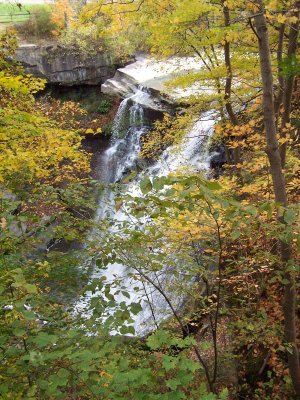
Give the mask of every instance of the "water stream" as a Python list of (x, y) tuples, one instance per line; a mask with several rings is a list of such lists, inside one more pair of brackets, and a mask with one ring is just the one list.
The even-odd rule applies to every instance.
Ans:
[[(151, 95), (141, 86), (134, 95), (123, 100), (120, 105), (113, 124), (111, 144), (102, 156), (101, 164), (103, 170), (102, 179), (104, 183), (115, 183), (120, 181), (124, 174), (137, 167), (135, 165), (140, 151), (141, 143), (141, 138), (150, 128), (144, 125), (144, 110), (139, 101), (142, 96), (143, 104), (149, 100)], [(213, 116), (207, 113), (202, 116), (201, 120), (195, 122), (180, 146), (167, 148), (156, 162), (145, 170), (139, 173), (135, 180), (127, 185), (127, 193), (140, 196), (139, 183), (144, 174), (150, 177), (166, 175), (181, 168), (187, 168), (195, 170), (208, 171), (209, 167), (209, 156), (205, 145), (210, 134), (213, 124)], [(107, 282), (112, 282), (117, 279), (121, 280), (123, 286), (130, 295), (130, 300), (121, 293), (115, 293), (117, 301), (128, 303), (141, 301), (142, 310), (135, 318), (133, 324), (136, 334), (141, 335), (151, 329), (156, 321), (162, 319), (169, 314), (168, 307), (163, 297), (149, 284), (140, 279), (135, 280), (125, 266), (117, 263), (109, 264), (104, 274)], [(117, 213), (114, 208), (114, 193), (108, 188), (101, 197), (95, 219), (100, 222), (107, 214), (116, 221), (124, 221), (128, 216), (120, 209)], [(88, 293), (77, 304), (77, 309), (83, 310), (89, 304), (92, 294)], [(172, 278), (172, 274), (165, 273), (160, 276), (159, 286), (163, 286), (165, 281)], [(101, 273), (95, 269), (92, 278), (100, 277)], [(182, 299), (175, 299), (175, 307), (179, 305)], [(94, 237), (99, 233), (94, 230), (90, 235)], [(98, 240), (101, 241), (101, 234)], [(155, 318), (152, 317), (155, 311)]]

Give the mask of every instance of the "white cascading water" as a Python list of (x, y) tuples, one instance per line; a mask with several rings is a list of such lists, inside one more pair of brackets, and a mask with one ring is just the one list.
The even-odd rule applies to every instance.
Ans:
[(213, 114), (211, 113), (204, 113), (198, 121), (195, 122), (179, 146), (170, 146), (164, 151), (157, 162), (152, 166), (151, 166), (147, 172), (150, 175), (163, 176), (182, 168), (186, 168), (193, 171), (197, 171), (198, 170), (207, 173), (210, 166), (210, 160), (207, 147), (205, 145), (212, 133), (214, 123)]
[[(111, 145), (103, 155), (102, 167), (105, 172), (103, 179), (105, 183), (115, 183), (121, 180), (124, 174), (134, 168), (140, 149), (141, 136), (147, 132), (148, 127), (144, 126), (144, 111), (138, 101), (142, 96), (144, 104), (151, 95), (144, 88), (139, 88), (135, 94), (124, 100), (120, 105), (113, 124)], [(127, 185), (127, 193), (131, 195), (141, 195), (139, 188), (139, 183), (144, 174), (150, 177), (166, 175), (179, 169), (184, 168), (206, 172), (209, 170), (209, 155), (205, 145), (210, 134), (214, 123), (212, 114), (206, 113), (195, 123), (179, 146), (171, 146), (164, 151), (159, 160), (146, 170), (140, 173), (133, 182)], [(153, 327), (155, 323), (170, 314), (165, 300), (151, 285), (140, 280), (136, 281), (128, 276), (129, 272), (122, 264), (109, 264), (104, 274), (108, 283), (120, 279), (126, 291), (130, 293), (130, 299), (120, 294), (115, 296), (116, 301), (128, 303), (141, 301), (143, 311), (133, 318), (136, 335), (143, 335)], [(122, 221), (128, 219), (128, 215), (121, 210), (114, 212), (114, 193), (108, 189), (103, 195), (100, 201), (96, 215), (96, 219), (100, 221), (107, 212), (117, 221)], [(80, 300), (77, 304), (77, 309), (82, 310), (88, 305), (92, 294), (86, 294), (85, 298)], [(170, 274), (162, 274), (159, 278), (154, 276), (157, 285), (163, 288), (165, 280), (170, 279)], [(174, 303), (175, 308), (180, 305), (182, 299), (177, 299)], [(94, 272), (92, 278), (99, 277), (99, 272)], [(124, 127), (128, 126), (129, 118), (129, 128), (124, 133)], [(131, 290), (137, 286), (140, 290)]]
[[(101, 157), (101, 176), (103, 184), (118, 183), (126, 171), (130, 171), (133, 167), (140, 151), (141, 136), (150, 128), (144, 125), (144, 109), (134, 100), (142, 98), (145, 103), (151, 95), (143, 88), (139, 87), (136, 93), (122, 101), (116, 114), (112, 127), (112, 132), (111, 145), (104, 153)], [(105, 215), (114, 216), (114, 192), (108, 188), (103, 193), (99, 201), (95, 217), (96, 222), (101, 222)], [(109, 266), (105, 274), (108, 282), (113, 281), (117, 275), (124, 275), (124, 267), (118, 264), (114, 264)], [(75, 312), (81, 312), (88, 310), (91, 297), (98, 295), (87, 292), (84, 297), (79, 299), (75, 306)], [(93, 230), (90, 234), (90, 240), (99, 235), (98, 230)], [(94, 271), (90, 280), (101, 277), (98, 271)], [(117, 213), (114, 218), (119, 218)], [(99, 240), (102, 239), (100, 234)]]
[(112, 135), (111, 146), (104, 154), (104, 162), (103, 169), (106, 165), (106, 170), (110, 173), (102, 178), (108, 183), (116, 183), (121, 179), (125, 171), (133, 167), (140, 150), (140, 139), (147, 129), (144, 125), (144, 113), (143, 109), (135, 100), (137, 96), (150, 97), (148, 93), (139, 89), (136, 94), (122, 101), (117, 112), (112, 128)]

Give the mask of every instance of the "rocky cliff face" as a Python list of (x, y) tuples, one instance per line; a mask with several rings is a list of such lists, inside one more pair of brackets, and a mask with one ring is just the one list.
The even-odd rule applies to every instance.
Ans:
[(113, 76), (116, 69), (113, 61), (109, 55), (101, 53), (88, 57), (80, 57), (71, 50), (65, 49), (55, 45), (44, 46), (30, 45), (22, 45), (17, 49), (15, 59), (23, 64), (27, 73), (46, 79), (49, 83), (67, 85), (78, 85), (83, 84), (98, 85), (102, 83), (107, 79)]

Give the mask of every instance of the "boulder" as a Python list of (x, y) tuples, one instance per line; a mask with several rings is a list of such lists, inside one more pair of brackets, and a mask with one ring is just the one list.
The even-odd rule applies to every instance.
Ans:
[(224, 145), (220, 144), (221, 145), (216, 145), (211, 148), (210, 151), (209, 159), (210, 163), (210, 168), (213, 172), (213, 176), (216, 178), (222, 173), (223, 169), (223, 165), (226, 164), (226, 153)]

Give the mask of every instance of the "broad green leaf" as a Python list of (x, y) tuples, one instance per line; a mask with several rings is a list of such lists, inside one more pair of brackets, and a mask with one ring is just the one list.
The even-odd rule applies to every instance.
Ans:
[(130, 311), (135, 315), (136, 315), (140, 312), (142, 311), (142, 307), (140, 303), (131, 303), (130, 307)]
[(140, 188), (143, 194), (147, 194), (148, 192), (152, 190), (152, 184), (150, 179), (148, 179), (150, 178), (146, 176), (141, 180), (140, 184)]
[(297, 215), (295, 211), (290, 209), (287, 209), (284, 213), (284, 220), (287, 224), (291, 224), (295, 221), (296, 217), (296, 215)]

